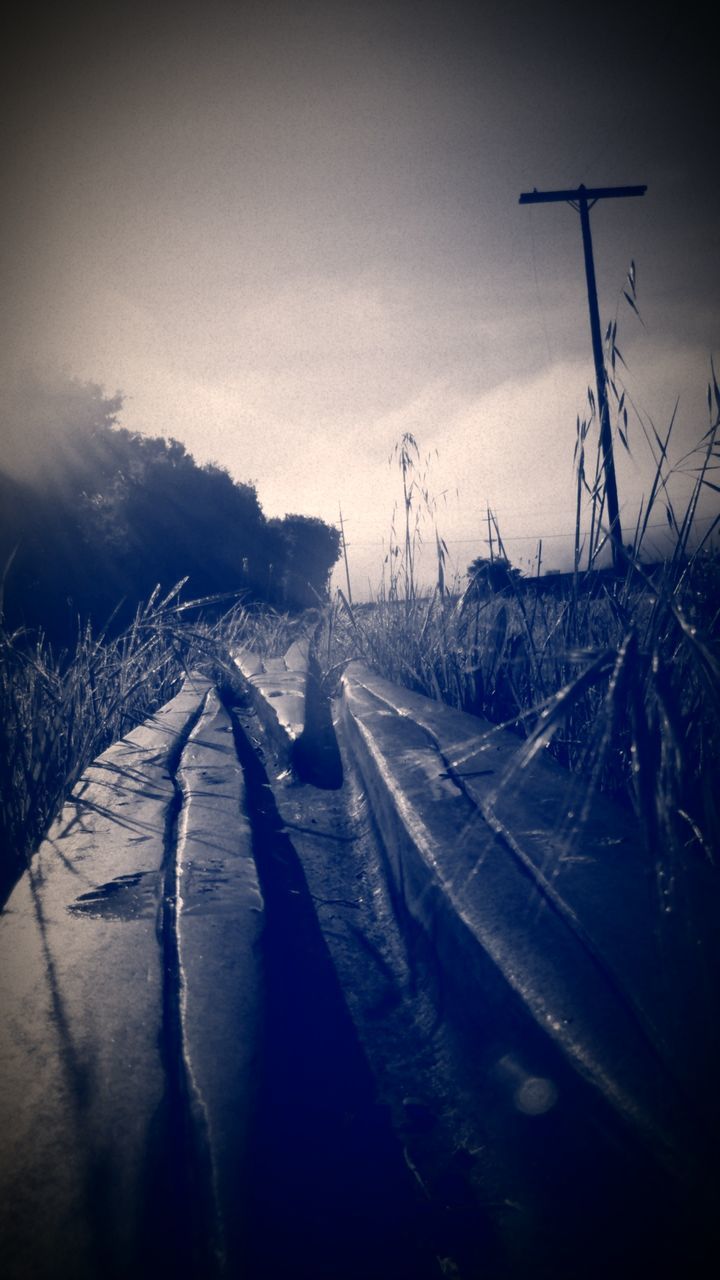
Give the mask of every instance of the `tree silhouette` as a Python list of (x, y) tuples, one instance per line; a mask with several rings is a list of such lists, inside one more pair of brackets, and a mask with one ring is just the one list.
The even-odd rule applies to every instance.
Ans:
[(330, 571), (339, 553), (339, 532), (317, 518), (294, 515), (267, 521), (253, 485), (235, 482), (226, 470), (212, 463), (200, 467), (178, 440), (146, 437), (116, 426), (121, 397), (107, 398), (95, 387), (70, 384), (40, 398), (29, 396), (26, 411), (32, 448), (9, 455), (16, 474), (0, 473), (0, 571), (15, 552), (5, 578), (5, 618), (10, 626), (42, 626), (54, 641), (69, 643), (81, 617), (101, 626), (123, 599), (114, 624), (121, 625), (158, 583), (166, 590), (187, 576), (186, 597), (236, 592), (294, 609), (314, 605), (326, 595)]
[(340, 532), (316, 517), (290, 514), (279, 520), (271, 520), (270, 524), (276, 538), (276, 559), (277, 569), (274, 581), (274, 597), (277, 603), (290, 608), (314, 607), (327, 595), (331, 571), (340, 554)]
[(511, 588), (513, 584), (519, 581), (522, 575), (518, 569), (512, 566), (506, 558), (500, 557), (489, 558), (480, 556), (475, 558), (467, 568), (466, 573), (468, 580), (467, 595), (493, 594)]

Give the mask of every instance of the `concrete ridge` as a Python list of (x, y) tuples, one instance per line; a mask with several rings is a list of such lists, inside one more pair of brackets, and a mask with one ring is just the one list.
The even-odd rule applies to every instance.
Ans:
[[(242, 775), (234, 752), (231, 723), (205, 678), (190, 675), (178, 696), (100, 756), (86, 771), (0, 916), (0, 1213), (4, 1273), (13, 1280), (32, 1274), (44, 1280), (95, 1280), (100, 1275), (155, 1275), (162, 1263), (185, 1275), (187, 1257), (208, 1248), (207, 1213), (224, 1226), (215, 1235), (217, 1269), (234, 1238), (224, 1227), (229, 1166), (235, 1169), (251, 1102), (257, 1047), (238, 1034), (239, 1024), (251, 1037), (258, 994), (257, 936), (262, 926), (262, 902), (242, 814)], [(215, 1203), (203, 1204), (192, 1163), (208, 1159), (215, 1173)], [(209, 999), (211, 986), (226, 982), (227, 1002)], [(233, 954), (228, 957), (228, 931), (240, 924)]]
[(469, 992), (475, 984), (477, 1000), (487, 983), (505, 982), (544, 1034), (557, 1044), (583, 1078), (592, 1083), (612, 1107), (638, 1126), (664, 1159), (669, 1157), (680, 1122), (680, 1101), (632, 1017), (576, 936), (569, 919), (548, 909), (547, 899), (524, 869), (520, 868), (466, 794), (448, 774), (446, 762), (427, 732), (411, 717), (400, 715), (345, 673), (339, 723), (360, 771), (406, 908), (432, 938), (445, 964), (456, 965), (462, 956), (463, 982)]
[(266, 658), (247, 648), (238, 648), (232, 656), (249, 690), (255, 710), (262, 718), (273, 738), (277, 750), (288, 766), (292, 765), (296, 749), (305, 729), (306, 711), (306, 694), (310, 644), (309, 639), (293, 642), (284, 657)]
[(235, 753), (231, 720), (212, 690), (183, 752), (177, 776), (184, 798), (178, 834), (175, 864), (182, 1048), (193, 1109), (207, 1145), (211, 1180), (212, 1242), (220, 1272), (241, 1255), (246, 1227), (239, 1193), (250, 1175), (246, 1165), (249, 1126), (258, 1082), (262, 984), (259, 950), (264, 920), (264, 904), (252, 851), (252, 833), (246, 811), (244, 774)]
[[(447, 772), (477, 808), (482, 817), (527, 872), (617, 988), (618, 998), (628, 1004), (655, 1052), (691, 1098), (699, 1087), (712, 1087), (720, 1049), (716, 1030), (707, 1025), (707, 1008), (720, 1005), (719, 974), (696, 941), (713, 937), (713, 918), (720, 904), (710, 868), (698, 863), (686, 885), (685, 913), (663, 909), (666, 904), (656, 890), (655, 867), (648, 863), (634, 816), (605, 796), (587, 796), (584, 784), (543, 753), (523, 768), (521, 744), (507, 732), (386, 681), (358, 663), (346, 670), (346, 687), (361, 688), (396, 715), (410, 719), (423, 728), (446, 764)], [(673, 972), (673, 982), (663, 980), (669, 966)]]

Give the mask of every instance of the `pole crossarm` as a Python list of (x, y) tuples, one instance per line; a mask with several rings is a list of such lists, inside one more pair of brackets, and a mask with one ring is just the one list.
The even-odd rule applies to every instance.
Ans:
[(599, 188), (586, 188), (582, 185), (574, 190), (564, 190), (543, 192), (535, 190), (521, 194), (519, 198), (519, 204), (559, 202), (571, 202), (583, 198), (588, 201), (594, 201), (605, 198), (639, 197), (645, 194), (647, 190), (647, 185)]

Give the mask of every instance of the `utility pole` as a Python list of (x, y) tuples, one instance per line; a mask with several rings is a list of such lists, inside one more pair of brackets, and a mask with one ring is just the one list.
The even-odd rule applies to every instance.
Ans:
[(339, 515), (343, 553), (346, 573), (346, 578), (348, 599), (348, 603), (352, 606), (352, 598), (347, 551), (341, 507), (339, 505)]
[(643, 196), (648, 188), (644, 185), (636, 186), (586, 189), (582, 183), (577, 189), (548, 192), (535, 191), (519, 195), (520, 204), (538, 203), (567, 202), (580, 214), (583, 243), (593, 355), (595, 368), (600, 424), (600, 440), (602, 452), (614, 570), (618, 573), (624, 564), (624, 549), (620, 519), (607, 390), (607, 375), (604, 361), (589, 216), (589, 211), (599, 199)]

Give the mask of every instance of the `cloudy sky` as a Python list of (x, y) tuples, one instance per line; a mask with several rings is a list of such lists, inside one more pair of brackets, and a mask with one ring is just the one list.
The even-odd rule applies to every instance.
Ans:
[[(217, 460), (238, 479), (254, 481), (267, 515), (300, 512), (335, 521), (342, 505), (356, 590), (377, 579), (399, 481), (387, 459), (403, 431), (412, 431), (431, 462), (428, 484), (439, 500), (438, 521), (460, 568), (481, 551), (485, 503), (496, 509), (509, 552), (525, 568), (541, 535), (546, 565), (564, 558), (572, 525), (574, 425), (592, 375), (579, 219), (570, 205), (519, 206), (526, 189), (648, 183), (645, 198), (598, 203), (592, 217), (603, 325), (615, 316), (632, 399), (662, 427), (680, 396), (676, 453), (691, 445), (707, 428), (706, 386), (720, 331), (716, 76), (709, 25), (691, 6), (650, 5), (602, 6), (451, 0), (303, 0), (148, 2), (41, 11), (6, 38), (3, 56), (3, 374), (12, 382), (27, 365), (62, 369), (125, 395), (124, 426), (181, 439), (199, 461)], [(633, 457), (620, 459), (619, 484), (627, 524), (650, 481), (639, 422), (630, 422)], [(23, 455), (22, 414), (2, 417), (6, 466)], [(621, 296), (630, 260), (635, 260), (642, 326)]]

